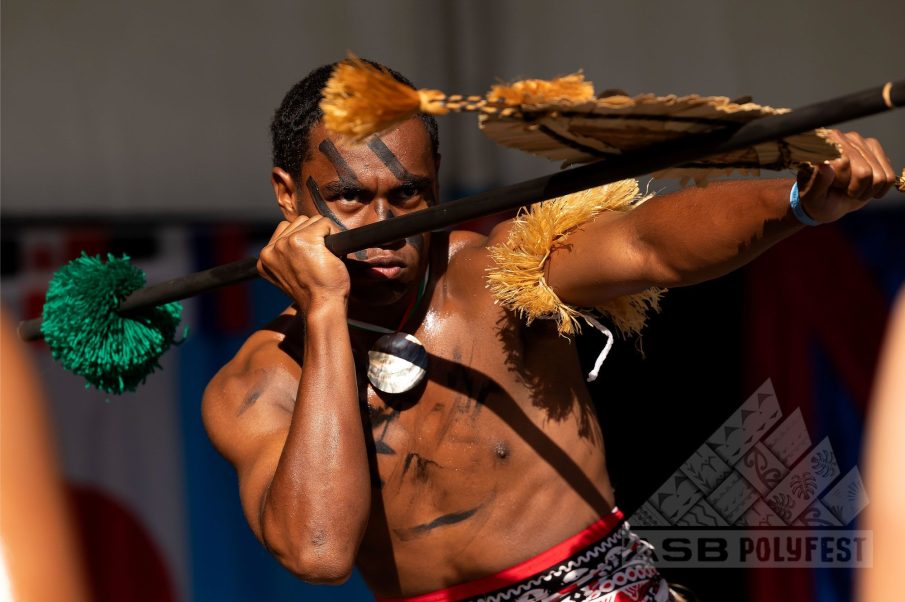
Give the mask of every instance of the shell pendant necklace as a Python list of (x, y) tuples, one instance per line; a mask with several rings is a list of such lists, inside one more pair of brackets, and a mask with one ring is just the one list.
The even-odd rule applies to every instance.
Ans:
[(406, 310), (397, 329), (393, 330), (354, 319), (347, 319), (348, 325), (360, 329), (384, 334), (374, 344), (368, 352), (368, 366), (367, 377), (372, 386), (379, 391), (390, 394), (406, 393), (416, 387), (425, 378), (428, 362), (428, 356), (422, 343), (413, 335), (401, 331), (411, 316), (420, 304), (429, 280), (429, 266), (428, 264), (423, 280), (416, 296)]

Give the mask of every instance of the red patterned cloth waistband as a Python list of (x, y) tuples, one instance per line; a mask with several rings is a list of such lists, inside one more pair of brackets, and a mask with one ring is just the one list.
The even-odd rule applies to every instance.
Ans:
[(668, 586), (654, 568), (651, 557), (652, 548), (629, 530), (620, 511), (614, 507), (613, 512), (568, 539), (529, 559), (492, 575), (425, 594), (402, 598), (377, 598), (377, 602), (450, 602), (473, 601), (491, 602), (544, 601), (577, 602), (581, 601), (632, 602), (670, 600)]

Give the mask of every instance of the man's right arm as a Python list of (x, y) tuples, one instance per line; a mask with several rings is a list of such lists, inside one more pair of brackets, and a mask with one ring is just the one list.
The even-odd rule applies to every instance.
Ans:
[(301, 305), (305, 325), (303, 369), (279, 348), (275, 337), (260, 333), (252, 337), (240, 353), (208, 386), (203, 403), (204, 421), (214, 446), (234, 465), (238, 473), (242, 505), (251, 528), (265, 547), (287, 568), (308, 582), (341, 583), (350, 575), (367, 523), (370, 506), (370, 478), (353, 361), (346, 319), (346, 298), (342, 283), (332, 288), (316, 281), (318, 273), (326, 279), (336, 266), (289, 265), (311, 259), (312, 255), (290, 250), (298, 236), (324, 239), (327, 229), (293, 224), (279, 232), (261, 255), (269, 278), (285, 285), (291, 274), (308, 274), (300, 285), (281, 286)]

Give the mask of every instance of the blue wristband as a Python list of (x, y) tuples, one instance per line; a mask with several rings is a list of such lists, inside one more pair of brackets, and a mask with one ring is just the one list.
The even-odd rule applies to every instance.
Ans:
[(797, 182), (793, 186), (790, 193), (790, 205), (792, 212), (798, 221), (803, 224), (809, 226), (816, 226), (821, 224), (809, 216), (800, 202), (798, 187)]

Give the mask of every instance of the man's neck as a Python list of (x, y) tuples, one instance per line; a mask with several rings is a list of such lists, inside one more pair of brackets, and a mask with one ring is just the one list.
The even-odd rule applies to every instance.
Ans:
[(348, 318), (393, 331), (405, 329), (410, 326), (415, 318), (420, 312), (424, 300), (420, 298), (427, 284), (424, 280), (430, 276), (426, 268), (421, 270), (421, 274), (419, 278), (406, 292), (401, 298), (394, 302), (384, 305), (369, 304), (366, 300), (350, 299), (348, 310)]
[(396, 330), (405, 316), (406, 311), (417, 293), (415, 290), (409, 290), (401, 299), (391, 304), (378, 306), (361, 301), (349, 300), (348, 318), (391, 330)]

